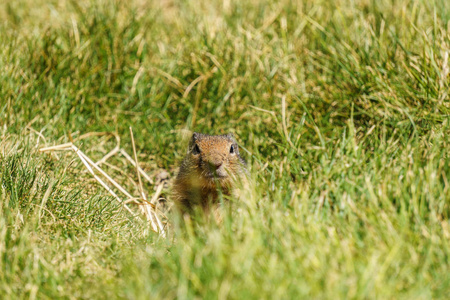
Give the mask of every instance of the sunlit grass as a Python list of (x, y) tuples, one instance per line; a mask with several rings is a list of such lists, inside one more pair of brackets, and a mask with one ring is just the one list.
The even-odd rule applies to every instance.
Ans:
[[(215, 299), (308, 298), (445, 299), (450, 292), (449, 258), (450, 252), (450, 158), (450, 105), (449, 96), (450, 10), (449, 1), (201, 1), (43, 1), (20, 0), (0, 2), (0, 207), (0, 294), (5, 298), (207, 298)], [(85, 171), (73, 153), (39, 154), (39, 147), (63, 143), (88, 132), (117, 132), (123, 147), (129, 147), (129, 129), (132, 125), (140, 162), (152, 178), (163, 168), (175, 177), (177, 165), (185, 153), (184, 135), (187, 129), (212, 134), (235, 133), (251, 170), (254, 185), (230, 202), (223, 225), (208, 223), (181, 227), (172, 215), (169, 239), (165, 240), (131, 217)], [(79, 141), (78, 147), (97, 160), (111, 150), (111, 139), (95, 137)], [(128, 178), (121, 176), (123, 183), (136, 190)], [(148, 194), (154, 193), (153, 186), (147, 184)], [(170, 186), (163, 193), (170, 195)]]

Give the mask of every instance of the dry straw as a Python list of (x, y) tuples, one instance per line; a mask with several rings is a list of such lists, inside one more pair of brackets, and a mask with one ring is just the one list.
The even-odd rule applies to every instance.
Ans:
[[(42, 152), (55, 151), (74, 151), (91, 175), (131, 214), (135, 217), (139, 217), (129, 206), (130, 203), (138, 204), (139, 210), (149, 223), (153, 231), (157, 232), (160, 236), (165, 238), (166, 234), (163, 223), (159, 217), (166, 217), (156, 208), (156, 204), (161, 193), (164, 183), (159, 183), (155, 193), (149, 202), (144, 192), (141, 175), (152, 185), (154, 181), (139, 167), (133, 133), (130, 126), (130, 130), (134, 159), (120, 146), (120, 140), (119, 136), (115, 135), (117, 143), (115, 148), (96, 163), (78, 148), (75, 146), (75, 142), (69, 134), (71, 142), (54, 146), (42, 148), (38, 151)], [(116, 154), (120, 154), (130, 163), (136, 168), (140, 197), (135, 197), (130, 193), (103, 170), (99, 166), (104, 163)], [(102, 133), (88, 133), (78, 138), (78, 140), (90, 136), (100, 135)], [(110, 185), (117, 189), (122, 194), (125, 196), (125, 201), (116, 193)], [(103, 176), (103, 180), (97, 173)]]

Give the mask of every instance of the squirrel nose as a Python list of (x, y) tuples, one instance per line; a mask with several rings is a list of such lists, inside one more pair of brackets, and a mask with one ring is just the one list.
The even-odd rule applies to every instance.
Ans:
[(221, 167), (223, 163), (222, 160), (218, 159), (213, 159), (209, 161), (210, 166), (216, 170), (220, 168)]

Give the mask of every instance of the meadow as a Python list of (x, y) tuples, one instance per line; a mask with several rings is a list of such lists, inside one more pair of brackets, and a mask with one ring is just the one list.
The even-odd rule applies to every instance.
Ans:
[[(440, 0), (334, 0), (226, 1), (120, 0), (4, 0), (0, 2), (0, 295), (2, 299), (445, 299), (450, 295), (450, 63), (450, 1)], [(114, 145), (114, 139), (104, 134), (80, 139), (86, 133), (113, 133), (120, 137), (122, 146), (132, 153), (128, 127), (132, 126), (140, 163), (151, 179), (164, 169), (173, 177), (186, 150), (186, 132), (196, 131), (212, 134), (234, 133), (249, 166), (253, 185), (241, 199), (229, 199), (223, 224), (198, 221), (183, 227), (169, 211), (170, 235), (166, 239), (151, 231), (148, 224), (131, 217), (89, 174), (73, 152), (40, 153), (40, 148), (76, 140), (77, 146), (94, 159), (101, 159)], [(121, 159), (110, 161), (120, 167), (108, 169), (136, 191), (120, 171)], [(163, 194), (170, 205), (170, 184), (164, 187)], [(155, 185), (145, 184), (147, 195), (155, 194)]]

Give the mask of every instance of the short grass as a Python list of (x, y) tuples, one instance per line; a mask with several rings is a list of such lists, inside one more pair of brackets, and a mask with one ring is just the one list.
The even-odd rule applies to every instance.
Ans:
[[(9, 0), (0, 3), (0, 292), (2, 299), (109, 298), (146, 299), (283, 299), (446, 299), (450, 293), (450, 100), (449, 96), (450, 2), (441, 0), (274, 1), (256, 0), (163, 1)], [(180, 138), (186, 129), (215, 134), (233, 132), (243, 147), (255, 185), (240, 201), (231, 199), (231, 208), (222, 226), (200, 223), (181, 230), (174, 218), (171, 239), (163, 240), (148, 231), (148, 226), (131, 218), (90, 176), (72, 153), (40, 154), (37, 148), (68, 141), (69, 131), (75, 137), (88, 132), (115, 132), (121, 136), (124, 147), (130, 147), (129, 126), (133, 127), (141, 160), (150, 176), (165, 168), (173, 176), (185, 150)], [(96, 159), (105, 153), (108, 142), (102, 137), (91, 137), (78, 145)]]

